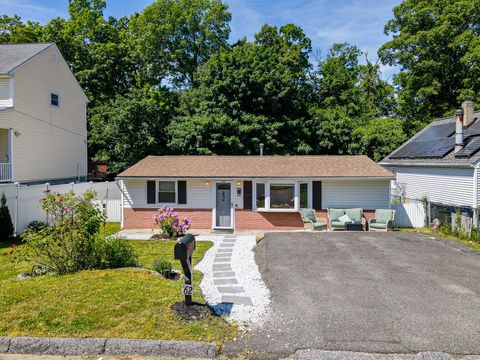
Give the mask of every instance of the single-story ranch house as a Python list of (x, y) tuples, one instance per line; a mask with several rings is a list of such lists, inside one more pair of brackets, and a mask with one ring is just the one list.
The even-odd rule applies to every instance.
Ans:
[(314, 208), (320, 216), (326, 216), (327, 208), (363, 208), (366, 218), (372, 218), (376, 208), (390, 208), (390, 182), (395, 176), (365, 156), (148, 156), (117, 176), (122, 190), (123, 205), (122, 228), (153, 228), (152, 216), (159, 207), (166, 206), (173, 207), (181, 217), (188, 217), (193, 221), (192, 229), (286, 229), (303, 229), (299, 208)]

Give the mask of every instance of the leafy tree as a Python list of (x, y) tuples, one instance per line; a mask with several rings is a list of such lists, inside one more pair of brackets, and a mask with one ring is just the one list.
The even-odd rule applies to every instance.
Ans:
[[(368, 138), (366, 132), (374, 126), (384, 127), (389, 123), (393, 123), (387, 117), (392, 115), (395, 110), (395, 101), (393, 95), (393, 87), (381, 79), (378, 64), (373, 64), (367, 60), (365, 64), (360, 64), (359, 60), (362, 53), (358, 48), (346, 43), (341, 44), (334, 44), (325, 58), (319, 62), (317, 71), (314, 78), (315, 86), (315, 98), (310, 110), (311, 117), (308, 125), (311, 130), (311, 142), (315, 153), (326, 154), (357, 154), (368, 153), (372, 156), (379, 158), (385, 154), (386, 150), (377, 152), (367, 146), (374, 140)], [(401, 132), (399, 139), (405, 139)], [(377, 137), (384, 137), (381, 133)], [(400, 140), (393, 143), (398, 144)]]
[(4, 193), (3, 192), (0, 201), (0, 241), (9, 240), (13, 236), (14, 232), (14, 228), (10, 214), (9, 209), (6, 204), (7, 201)]
[(26, 43), (37, 42), (41, 41), (42, 37), (42, 27), (39, 23), (35, 22), (28, 21), (24, 24), (21, 19), (17, 14), (12, 17), (3, 14), (0, 18), (0, 44), (19, 43)]
[(219, 50), (226, 47), (230, 31), (229, 23), (232, 15), (228, 12), (228, 6), (220, 0), (158, 0), (146, 7), (141, 13), (134, 16), (130, 19), (131, 30), (135, 37), (137, 54), (142, 58), (146, 78), (152, 85), (160, 85), (166, 78), (175, 86), (196, 85), (195, 73), (199, 65), (205, 62), (213, 54)]
[(175, 119), (169, 128), (171, 138), (169, 146), (175, 152), (185, 153), (222, 154), (257, 154), (259, 142), (265, 143), (267, 152), (280, 154), (290, 153), (307, 152), (311, 149), (304, 141), (304, 130), (303, 121), (307, 113), (307, 101), (311, 89), (306, 75), (309, 67), (308, 55), (310, 51), (310, 41), (297, 26), (289, 25), (278, 28), (265, 25), (256, 36), (253, 43), (242, 40), (231, 49), (223, 49), (211, 57), (198, 71), (198, 87), (186, 91), (181, 97), (180, 116)]
[(400, 145), (407, 140), (407, 137), (403, 130), (403, 126), (402, 121), (396, 118), (372, 118), (367, 123), (355, 128), (352, 133), (352, 138), (356, 139), (350, 144), (349, 151), (355, 154), (363, 154), (368, 156), (377, 162), (381, 160), (396, 149)]
[(480, 16), (480, 0), (405, 0), (394, 8), (394, 18), (387, 23), (385, 30), (386, 35), (393, 35), (393, 39), (382, 46), (379, 52), (382, 63), (401, 67), (401, 71), (393, 79), (399, 90), (399, 114), (406, 119), (405, 128), (409, 133), (415, 132), (432, 118), (445, 115), (451, 115), (466, 95), (476, 96), (476, 101), (480, 100)]
[(89, 140), (93, 155), (95, 159), (108, 161), (112, 172), (118, 172), (132, 165), (148, 155), (158, 155), (162, 154), (167, 144), (166, 131), (174, 101), (166, 89), (162, 88), (148, 88), (136, 89), (125, 95), (118, 95), (114, 100), (98, 106), (93, 110), (90, 120), (90, 136)]

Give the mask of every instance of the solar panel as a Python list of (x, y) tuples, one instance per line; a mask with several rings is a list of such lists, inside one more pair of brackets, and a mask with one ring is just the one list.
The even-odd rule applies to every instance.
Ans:
[(480, 150), (480, 138), (475, 138), (470, 141), (462, 150), (458, 151), (455, 155), (455, 157), (460, 158), (468, 158), (472, 156)]
[(442, 158), (450, 152), (452, 151), (455, 145), (455, 139), (451, 137), (445, 137), (441, 138), (424, 140), (416, 140), (409, 143), (392, 155), (391, 158)]
[(476, 136), (480, 136), (480, 122), (479, 124), (476, 120), (475, 122), (471, 124), (471, 125), (464, 129), (464, 138), (466, 139), (470, 137)]
[(443, 138), (449, 137), (455, 133), (455, 122), (450, 122), (442, 124), (436, 125), (431, 125), (428, 127), (420, 134), (414, 140), (423, 140)]

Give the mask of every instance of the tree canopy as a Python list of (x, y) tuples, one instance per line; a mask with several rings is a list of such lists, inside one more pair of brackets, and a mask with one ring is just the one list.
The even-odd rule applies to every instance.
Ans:
[(119, 172), (149, 154), (256, 154), (262, 142), (267, 154), (365, 154), (379, 161), (434, 117), (452, 114), (466, 95), (480, 99), (480, 0), (405, 0), (393, 10), (393, 18), (385, 26), (385, 33), (394, 37), (379, 49), (379, 60), (386, 65), (397, 66), (400, 70), (391, 84), (382, 79), (380, 63), (373, 61), (357, 46), (347, 43), (333, 44), (323, 57), (315, 58), (310, 40), (301, 28), (293, 24), (279, 26), (263, 25), (251, 41), (244, 38), (233, 44), (229, 42), (231, 14), (226, 3), (219, 0), (155, 0), (138, 13), (122, 18), (105, 17), (106, 0), (68, 0), (68, 18), (54, 18), (43, 25), (15, 15), (0, 15), (0, 43), (18, 43), (48, 41), (56, 43), (90, 99), (88, 107), (89, 129), (89, 154), (92, 159), (108, 161), (113, 172)]

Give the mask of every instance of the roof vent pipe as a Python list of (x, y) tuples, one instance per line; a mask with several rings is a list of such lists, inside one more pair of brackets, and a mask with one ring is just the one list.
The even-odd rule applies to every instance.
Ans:
[(260, 156), (263, 156), (264, 144), (262, 143), (260, 143)]
[(456, 124), (455, 145), (455, 153), (456, 153), (462, 149), (463, 149), (464, 145), (463, 132), (463, 123), (464, 113), (463, 109), (458, 109), (456, 112)]
[(463, 103), (462, 102), (462, 107), (464, 111), (464, 116), (463, 123), (465, 127), (472, 123), (474, 119), (474, 111), (475, 113), (473, 98), (471, 97), (465, 97), (465, 99)]

